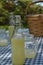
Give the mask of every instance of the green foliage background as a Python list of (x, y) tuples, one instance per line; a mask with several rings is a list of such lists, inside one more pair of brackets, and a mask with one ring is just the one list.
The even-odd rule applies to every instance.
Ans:
[[(13, 10), (9, 12), (8, 9), (3, 8), (3, 6), (0, 8), (0, 16), (2, 15), (3, 15), (2, 18), (4, 17), (9, 19), (9, 17), (8, 17), (10, 12), (13, 12), (15, 17), (15, 15), (20, 15), (22, 20), (21, 21), (21, 22), (23, 26), (24, 27), (28, 27), (27, 24), (26, 16), (29, 15), (39, 14), (43, 14), (43, 5), (42, 7), (39, 3), (38, 5), (34, 4), (31, 6), (30, 7), (30, 2), (31, 4), (32, 0), (25, 0), (21, 1), (23, 0), (18, 0), (16, 4), (15, 1), (13, 7), (12, 5)], [(5, 5), (6, 0), (0, 0), (1, 3), (2, 1), (2, 5), (4, 4)], [(0, 23), (2, 21), (3, 23), (3, 19), (1, 19), (1, 17), (0, 18)], [(8, 26), (4, 26), (4, 28), (8, 29)], [(0, 26), (0, 29), (2, 27), (3, 29), (3, 26)], [(12, 0), (12, 1), (13, 1), (14, 0)], [(28, 6), (28, 7), (27, 8), (27, 6)]]

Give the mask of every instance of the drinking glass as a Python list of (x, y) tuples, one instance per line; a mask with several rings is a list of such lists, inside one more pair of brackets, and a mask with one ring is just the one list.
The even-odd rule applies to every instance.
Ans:
[(5, 29), (0, 29), (0, 46), (6, 46), (8, 41), (7, 38), (6, 32)]
[(29, 36), (25, 36), (25, 58), (34, 58), (36, 56), (37, 50), (37, 46), (36, 43), (35, 45), (36, 41), (34, 37), (34, 35), (30, 34), (27, 35)]

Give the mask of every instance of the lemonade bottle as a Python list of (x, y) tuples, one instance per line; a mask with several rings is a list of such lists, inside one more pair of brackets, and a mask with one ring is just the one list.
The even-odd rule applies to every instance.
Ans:
[(14, 15), (12, 11), (10, 14), (10, 18), (9, 16), (10, 20), (10, 24), (9, 29), (9, 36), (10, 40), (11, 40), (14, 29), (14, 21), (15, 23), (14, 19)]
[(24, 51), (24, 40), (23, 36), (21, 32), (18, 32), (18, 30), (21, 26), (20, 20), (18, 20), (20, 16), (17, 16), (16, 19), (15, 27), (15, 31), (11, 40), (12, 53), (12, 64), (15, 65), (23, 65), (24, 63), (24, 59), (25, 57), (24, 54), (25, 56)]

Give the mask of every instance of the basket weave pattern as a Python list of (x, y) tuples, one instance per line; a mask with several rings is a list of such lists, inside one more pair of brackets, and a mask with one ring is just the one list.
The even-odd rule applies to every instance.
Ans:
[(34, 36), (43, 36), (43, 14), (39, 14), (37, 15), (29, 15), (28, 18), (28, 25), (30, 26), (28, 26), (31, 34), (34, 34)]

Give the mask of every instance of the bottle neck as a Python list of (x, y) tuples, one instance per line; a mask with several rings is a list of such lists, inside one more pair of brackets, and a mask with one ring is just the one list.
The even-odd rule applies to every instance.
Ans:
[(22, 27), (21, 23), (16, 23), (15, 26), (15, 32), (18, 32), (18, 29), (22, 29)]
[(23, 36), (22, 33), (21, 28), (22, 30), (21, 23), (16, 24), (18, 23), (15, 24), (15, 29), (13, 34), (13, 38), (21, 38)]
[(15, 18), (15, 29), (17, 33), (18, 29), (21, 29), (22, 27), (21, 20), (21, 16), (20, 15), (16, 15)]
[(22, 29), (21, 18), (20, 16), (15, 16), (15, 22), (14, 26), (15, 28), (14, 29), (13, 36), (14, 38), (16, 34), (22, 34), (21, 29)]
[(14, 24), (14, 15), (12, 11), (10, 14), (10, 25), (13, 26), (14, 26), (15, 22)]

